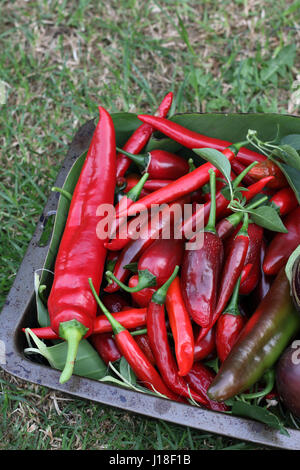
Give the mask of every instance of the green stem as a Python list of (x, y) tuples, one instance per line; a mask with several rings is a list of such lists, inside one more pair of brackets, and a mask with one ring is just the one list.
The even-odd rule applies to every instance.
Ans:
[(275, 374), (274, 369), (270, 369), (264, 374), (263, 379), (265, 383), (266, 384), (264, 389), (260, 391), (247, 394), (241, 394), (240, 397), (249, 400), (257, 398), (263, 397), (269, 393), (271, 392), (274, 387), (275, 381)]
[(134, 202), (138, 200), (140, 196), (140, 194), (143, 188), (145, 183), (147, 180), (149, 176), (149, 173), (145, 173), (139, 181), (127, 194), (127, 198), (133, 201)]
[(213, 169), (209, 169), (210, 179), (210, 185), (211, 201), (210, 212), (208, 222), (205, 228), (205, 231), (208, 232), (216, 233), (215, 223), (216, 221), (216, 175)]
[(236, 189), (239, 185), (243, 179), (252, 168), (258, 164), (257, 160), (243, 170), (234, 180), (232, 184), (233, 184), (233, 188)]
[(177, 265), (169, 279), (152, 295), (151, 302), (161, 305), (163, 305), (165, 302), (168, 289), (177, 275), (179, 270), (179, 266)]
[(132, 336), (136, 336), (140, 335), (147, 334), (147, 329), (145, 328), (146, 329), (142, 329), (130, 332)]
[(133, 287), (129, 287), (121, 281), (115, 277), (113, 273), (110, 271), (106, 271), (105, 275), (111, 282), (112, 280), (117, 284), (124, 290), (129, 293), (133, 293), (138, 292), (143, 289), (148, 287), (152, 287), (156, 285), (156, 276), (153, 275), (150, 271), (146, 270), (139, 270), (138, 272), (139, 280), (137, 285)]
[(106, 317), (110, 323), (112, 327), (113, 333), (116, 335), (125, 330), (125, 329), (112, 315), (107, 309), (100, 299), (93, 285), (91, 277), (90, 279), (89, 277), (88, 281), (93, 294), (97, 303)]
[(59, 381), (61, 383), (65, 383), (71, 378), (73, 371), (78, 349), (80, 341), (85, 335), (88, 330), (84, 325), (75, 319), (64, 322), (61, 323), (59, 329), (59, 336), (67, 341), (67, 347), (68, 345), (66, 362)]
[(51, 190), (57, 192), (58, 192), (65, 197), (70, 201), (72, 200), (72, 195), (67, 191), (62, 188), (56, 187), (52, 187)]
[(196, 168), (193, 158), (189, 158), (188, 160), (189, 168), (189, 172), (191, 172), (195, 170)]
[(223, 314), (229, 314), (237, 316), (241, 315), (241, 313), (238, 306), (239, 294), (240, 285), (242, 276), (240, 276), (234, 288), (234, 290), (230, 301), (227, 307), (224, 311)]
[(236, 143), (231, 144), (228, 148), (237, 155), (241, 147), (245, 146), (246, 145), (249, 143), (247, 139), (246, 141), (244, 141)]
[(243, 224), (237, 235), (238, 236), (247, 236), (248, 238), (248, 230), (249, 220), (249, 216), (247, 212), (244, 212), (243, 217)]
[(149, 160), (149, 154), (133, 154), (126, 151), (118, 147), (116, 147), (116, 150), (120, 153), (125, 155), (131, 159), (134, 163), (143, 169), (147, 167)]

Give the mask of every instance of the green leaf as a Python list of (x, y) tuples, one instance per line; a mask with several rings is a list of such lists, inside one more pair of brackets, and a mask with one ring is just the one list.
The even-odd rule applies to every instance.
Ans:
[(285, 271), (291, 286), (292, 280), (292, 274), (293, 266), (296, 260), (300, 255), (300, 244), (293, 252), (290, 256), (285, 267)]
[(300, 204), (300, 171), (286, 164), (277, 162), (278, 165), (281, 170), (284, 174), (297, 199), (299, 204)]
[(127, 361), (124, 356), (122, 356), (119, 363), (119, 371), (122, 376), (126, 381), (127, 382), (134, 385), (136, 384), (136, 377), (132, 369)]
[[(100, 357), (98, 353), (86, 339), (80, 341), (74, 367), (74, 375), (77, 375), (98, 380), (105, 376), (108, 368)], [(66, 361), (68, 344), (64, 341), (56, 344), (56, 345), (48, 347), (28, 328), (26, 330), (36, 345), (38, 349), (28, 348), (24, 350), (28, 353), (33, 352), (39, 353), (48, 360), (49, 364), (54, 368), (59, 370), (63, 370)]]
[(300, 150), (300, 134), (291, 134), (283, 137), (282, 138), (280, 141), (280, 145), (287, 145), (292, 147), (296, 150)]
[(232, 409), (232, 414), (243, 417), (247, 417), (255, 420), (265, 424), (275, 429), (280, 430), (282, 434), (289, 435), (287, 431), (284, 427), (283, 424), (277, 416), (265, 408), (255, 405), (241, 401), (234, 401), (231, 403)]
[(209, 162), (217, 168), (221, 172), (228, 182), (229, 187), (232, 188), (231, 181), (231, 165), (227, 157), (223, 154), (217, 150), (210, 148), (202, 148), (200, 149), (193, 149), (193, 153), (194, 152), (205, 160)]
[(40, 297), (38, 289), (39, 289), (40, 283), (39, 277), (37, 273), (35, 271), (34, 276), (34, 286), (36, 302), (38, 323), (40, 327), (45, 327), (50, 325), (50, 320), (49, 316), (48, 311)]
[(269, 206), (261, 206), (257, 208), (250, 211), (249, 214), (254, 223), (260, 226), (269, 230), (284, 233), (288, 232), (283, 223), (277, 211), (273, 207)]
[(272, 155), (273, 156), (274, 154), (283, 160), (285, 164), (286, 164), (300, 171), (300, 156), (296, 150), (292, 147), (289, 145), (282, 145), (277, 147), (279, 148), (275, 150)]

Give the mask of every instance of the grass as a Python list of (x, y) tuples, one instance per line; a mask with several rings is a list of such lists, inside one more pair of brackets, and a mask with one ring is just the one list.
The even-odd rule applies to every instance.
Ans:
[[(167, 91), (175, 91), (175, 102), (171, 112), (193, 111), (270, 112), (299, 114), (296, 96), (299, 85), (299, 57), (296, 53), (300, 43), (300, 1), (240, 0), (173, 1), (113, 0), (109, 2), (52, 0), (10, 2), (0, 0), (0, 79), (6, 90), (6, 103), (1, 105), (0, 122), (1, 173), (0, 188), (1, 246), (0, 289), (2, 306), (23, 257), (69, 144), (77, 128), (94, 115), (100, 103), (110, 111), (152, 112)], [(257, 446), (144, 417), (62, 395), (18, 380), (0, 371), (0, 396), (0, 449), (253, 449)]]

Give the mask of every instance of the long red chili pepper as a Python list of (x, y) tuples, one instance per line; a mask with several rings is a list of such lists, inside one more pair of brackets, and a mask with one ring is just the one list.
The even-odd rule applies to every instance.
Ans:
[[(130, 206), (128, 210), (121, 214), (123, 216), (134, 216), (138, 211), (145, 210), (155, 204), (161, 204), (171, 202), (200, 188), (209, 181), (209, 170), (213, 169), (218, 176), (221, 173), (210, 163), (205, 163), (191, 172), (172, 182), (167, 186), (156, 191), (141, 199), (136, 203)], [(230, 162), (238, 152), (241, 144), (237, 143), (228, 148), (224, 149), (222, 152), (228, 159)]]
[[(245, 261), (244, 267), (251, 263), (252, 267), (248, 274), (246, 279), (240, 283), (239, 293), (242, 295), (247, 295), (254, 290), (260, 278), (260, 254), (263, 238), (264, 231), (263, 228), (254, 223), (250, 223), (248, 227), (249, 244)], [(225, 247), (225, 258), (228, 253), (234, 242), (234, 238), (238, 231), (240, 226), (238, 226), (230, 238), (226, 240)]]
[(82, 337), (90, 335), (93, 331), (93, 325), (97, 310), (97, 304), (90, 291), (87, 279), (91, 277), (98, 291), (101, 284), (106, 252), (104, 245), (104, 240), (97, 235), (96, 227), (99, 220), (96, 216), (98, 207), (102, 204), (113, 204), (114, 198), (116, 164), (115, 139), (115, 132), (112, 119), (104, 108), (99, 107), (100, 118), (95, 130), (83, 167), (74, 191), (63, 235), (60, 244), (55, 265), (54, 279), (48, 302), (48, 308), (52, 329), (68, 342), (68, 350), (65, 367), (59, 381), (64, 384), (71, 377), (79, 343)]
[[(138, 154), (145, 146), (149, 140), (153, 132), (153, 127), (148, 124), (143, 124), (137, 128), (128, 140), (123, 147), (123, 150), (134, 154)], [(117, 156), (117, 177), (124, 176), (130, 165), (131, 161), (125, 154), (119, 153)], [(161, 117), (166, 117), (170, 109), (172, 103), (173, 97), (173, 93), (169, 92), (164, 98), (161, 103), (157, 111), (157, 115)]]
[(226, 359), (233, 346), (236, 341), (239, 334), (246, 322), (245, 318), (242, 316), (238, 306), (239, 293), (240, 283), (241, 279), (239, 278), (234, 289), (231, 300), (225, 310), (221, 315), (218, 320), (216, 324), (216, 343), (217, 353), (220, 360), (222, 362)]
[(225, 261), (221, 278), (217, 303), (210, 326), (201, 330), (199, 337), (199, 339), (203, 338), (216, 322), (224, 310), (233, 292), (236, 283), (243, 269), (249, 244), (248, 227), (248, 214), (244, 212), (244, 223), (235, 238), (231, 249)]
[[(190, 130), (176, 123), (164, 118), (149, 116), (151, 115), (138, 115), (138, 117), (141, 121), (150, 125), (157, 130), (189, 149), (210, 147), (221, 151), (232, 145), (230, 142), (205, 136)], [(263, 162), (266, 158), (265, 156), (242, 147), (239, 151), (237, 159), (243, 164), (247, 166), (255, 161)]]
[(290, 187), (287, 187), (282, 189), (275, 193), (275, 195), (270, 199), (270, 203), (274, 203), (272, 204), (278, 209), (281, 216), (284, 216), (288, 214), (292, 211), (297, 208), (298, 204), (298, 202), (294, 192)]
[(287, 233), (277, 233), (268, 246), (263, 264), (263, 269), (266, 275), (276, 275), (286, 263), (290, 255), (297, 247), (300, 243), (300, 207), (298, 206), (295, 210), (289, 213), (283, 220), (284, 225), (288, 231)]
[[(134, 154), (127, 152), (122, 152), (139, 167), (142, 172), (146, 171), (149, 175), (150, 179), (165, 179), (174, 180), (189, 172), (189, 165), (188, 161), (176, 154), (174, 154), (164, 150), (160, 150), (156, 149), (151, 151), (146, 154)], [(121, 151), (122, 150), (117, 147), (117, 151)]]
[(229, 410), (228, 406), (224, 403), (211, 400), (207, 395), (207, 391), (211, 384), (215, 376), (214, 372), (207, 368), (200, 362), (196, 362), (186, 377), (186, 380), (188, 384), (204, 396), (208, 401), (208, 408), (212, 410), (223, 412)]
[(210, 173), (211, 203), (211, 208), (208, 223), (204, 229), (202, 246), (197, 249), (189, 250), (185, 250), (182, 268), (181, 283), (183, 298), (188, 311), (193, 320), (199, 325), (205, 328), (209, 326), (216, 306), (218, 285), (222, 267), (223, 259), (223, 243), (217, 234), (215, 229), (216, 211), (216, 180), (215, 173), (211, 168)]
[(140, 348), (144, 353), (150, 362), (151, 364), (155, 365), (155, 359), (152, 352), (150, 345), (150, 342), (147, 334), (141, 334), (143, 335), (139, 335), (135, 336), (135, 340), (138, 345)]
[(178, 397), (171, 391), (167, 387), (154, 367), (140, 348), (133, 337), (107, 310), (99, 298), (93, 285), (90, 278), (90, 286), (99, 306), (110, 323), (114, 334), (114, 338), (118, 348), (127, 361), (134, 372), (143, 385), (152, 391), (155, 391), (173, 400), (178, 401)]
[[(159, 212), (155, 214), (153, 218), (151, 218), (142, 230), (138, 239), (132, 240), (125, 246), (121, 252), (113, 271), (113, 275), (120, 281), (124, 283), (131, 273), (125, 266), (126, 266), (138, 260), (142, 253), (159, 237), (165, 226), (169, 225), (173, 220), (176, 224), (176, 214), (174, 214), (173, 209), (177, 207), (182, 209), (184, 203), (188, 202), (188, 198), (182, 198), (167, 206), (166, 206)], [(107, 292), (115, 292), (120, 288), (116, 282), (107, 285), (104, 290)]]
[(166, 307), (175, 346), (175, 352), (178, 368), (178, 373), (180, 376), (184, 376), (188, 373), (192, 366), (194, 361), (194, 339), (192, 326), (190, 318), (185, 306), (181, 292), (180, 281), (179, 277), (177, 276), (168, 289), (166, 299)]
[(170, 390), (180, 396), (188, 398), (192, 398), (204, 405), (207, 406), (207, 399), (203, 396), (189, 388), (183, 377), (179, 375), (177, 365), (169, 344), (166, 326), (164, 305), (168, 288), (177, 275), (179, 267), (177, 265), (170, 279), (159, 289), (154, 293), (147, 310), (147, 333), (149, 338), (151, 349), (155, 358), (157, 367), (164, 381)]
[[(116, 320), (123, 324), (127, 329), (133, 329), (139, 327), (145, 326), (146, 320), (147, 308), (132, 308), (124, 310), (112, 314)], [(109, 322), (105, 316), (102, 314), (95, 318), (93, 325), (93, 334), (100, 334), (104, 333), (111, 332), (111, 326)], [(36, 336), (43, 339), (58, 339), (59, 335), (50, 327), (44, 327), (40, 328), (33, 328), (31, 329)], [(25, 331), (25, 328), (22, 330)]]

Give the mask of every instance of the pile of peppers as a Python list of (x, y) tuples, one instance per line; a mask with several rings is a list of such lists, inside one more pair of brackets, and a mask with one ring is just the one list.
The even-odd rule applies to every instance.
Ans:
[[(248, 141), (233, 143), (205, 136), (189, 130), (167, 118), (174, 95), (168, 92), (154, 115), (138, 115), (141, 123), (122, 148), (117, 147), (112, 117), (103, 107), (99, 107), (99, 119), (78, 181), (75, 188), (55, 263), (54, 278), (47, 304), (51, 323), (49, 327), (30, 329), (40, 338), (47, 340), (64, 339), (68, 344), (66, 363), (60, 378), (61, 383), (68, 381), (72, 375), (79, 343), (84, 337), (89, 340), (107, 365), (125, 357), (142, 386), (169, 399), (185, 403), (191, 400), (206, 408), (223, 412), (229, 411), (226, 400), (242, 393), (250, 396), (256, 388), (256, 396), (267, 396), (267, 391), (276, 395), (273, 370), (274, 364), (300, 330), (300, 317), (294, 306), (284, 268), (290, 255), (300, 243), (300, 205), (280, 169), (263, 154), (247, 148)], [(148, 153), (144, 150), (155, 130), (189, 150), (213, 149), (230, 163), (231, 197), (228, 191), (228, 182), (219, 168), (209, 160), (198, 167), (180, 155), (157, 149)], [(251, 219), (251, 211), (263, 205), (274, 207), (285, 229), (279, 232), (268, 230)], [(96, 211), (101, 204), (113, 204), (117, 215), (113, 235), (104, 239), (97, 236), (96, 226), (101, 218)], [(163, 214), (176, 206), (183, 208), (187, 203), (193, 207), (190, 217), (181, 221), (175, 214), (171, 218), (175, 228), (167, 237), (163, 236), (166, 220)], [(145, 211), (155, 205), (164, 205), (161, 214), (139, 220), (140, 203)], [(186, 249), (196, 230), (201, 230), (203, 244), (195, 249)], [(202, 217), (205, 227), (197, 228), (197, 217)], [(240, 202), (239, 207), (232, 204), (232, 195)], [(132, 227), (139, 228), (139, 237), (134, 236)], [(265, 387), (259, 385), (266, 380), (272, 381)]]

